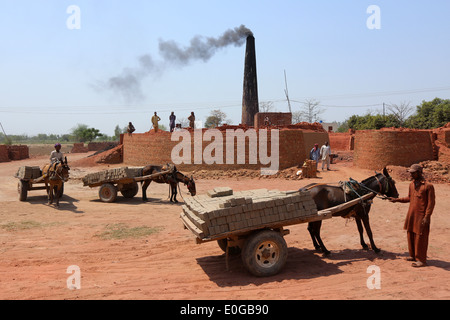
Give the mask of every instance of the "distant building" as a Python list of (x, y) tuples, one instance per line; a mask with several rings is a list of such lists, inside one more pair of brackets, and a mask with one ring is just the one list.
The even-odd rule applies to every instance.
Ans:
[(336, 122), (328, 123), (323, 122), (321, 123), (324, 129), (328, 132), (337, 132), (340, 125), (340, 124)]

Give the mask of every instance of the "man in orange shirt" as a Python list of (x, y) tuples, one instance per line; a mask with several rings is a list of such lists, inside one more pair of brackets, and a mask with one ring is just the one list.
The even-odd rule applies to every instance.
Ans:
[(430, 227), (430, 220), (435, 204), (435, 193), (434, 186), (430, 183), (426, 182), (423, 176), (423, 168), (418, 164), (413, 164), (408, 170), (413, 181), (411, 183), (409, 187), (409, 193), (407, 197), (394, 199), (394, 198), (388, 199), (392, 202), (410, 203), (404, 227), (407, 231), (408, 245), (410, 257), (406, 259), (409, 261), (414, 261), (412, 265), (414, 267), (421, 267), (426, 265), (428, 242)]

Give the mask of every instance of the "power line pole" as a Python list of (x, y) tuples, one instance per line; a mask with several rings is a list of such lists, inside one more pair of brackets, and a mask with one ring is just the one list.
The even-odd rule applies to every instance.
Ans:
[(290, 102), (288, 94), (288, 90), (287, 81), (286, 72), (284, 69), (285, 83), (285, 93), (288, 103), (289, 108), (289, 112), (292, 113)]

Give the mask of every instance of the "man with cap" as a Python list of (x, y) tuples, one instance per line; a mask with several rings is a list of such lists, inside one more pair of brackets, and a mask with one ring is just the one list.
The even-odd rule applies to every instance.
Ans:
[(410, 257), (406, 259), (413, 262), (412, 267), (421, 267), (426, 265), (428, 242), (430, 227), (430, 220), (435, 204), (435, 193), (434, 186), (423, 178), (423, 168), (418, 164), (413, 164), (408, 170), (411, 176), (412, 181), (409, 187), (409, 192), (407, 197), (401, 198), (388, 198), (392, 202), (410, 203), (404, 226), (407, 231), (407, 237)]
[(63, 153), (59, 150), (61, 150), (61, 145), (60, 143), (56, 143), (54, 146), (55, 150), (51, 152), (50, 159), (51, 164), (59, 162), (63, 162)]
[(318, 164), (320, 159), (320, 151), (318, 143), (317, 142), (311, 150), (310, 153), (310, 160), (312, 160), (316, 161), (316, 169), (318, 168)]

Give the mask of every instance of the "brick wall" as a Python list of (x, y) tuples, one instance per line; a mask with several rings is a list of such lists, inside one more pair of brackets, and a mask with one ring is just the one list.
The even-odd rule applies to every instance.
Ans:
[(450, 147), (450, 128), (441, 128), (439, 129), (435, 129), (434, 131), (436, 135), (438, 141), (445, 145), (446, 147)]
[(89, 151), (87, 147), (85, 147), (83, 142), (79, 143), (75, 143), (73, 144), (73, 148), (71, 149), (71, 153), (85, 153)]
[(11, 145), (13, 146), (8, 146), (8, 151), (9, 159), (14, 160), (19, 160), (29, 158), (29, 151), (28, 146), (24, 145)]
[(260, 128), (265, 126), (265, 124), (264, 120), (266, 116), (269, 117), (270, 124), (274, 126), (282, 126), (291, 125), (292, 123), (292, 113), (270, 112), (266, 112), (268, 113), (259, 113), (255, 114), (254, 119), (254, 127), (256, 128)]
[(330, 141), (329, 133), (325, 132), (317, 132), (303, 131), (305, 150), (307, 156), (309, 157), (309, 153), (316, 143), (318, 143), (320, 148), (326, 141), (330, 142), (331, 151), (333, 152), (335, 151), (334, 146)]
[(349, 151), (354, 149), (354, 135), (353, 135), (348, 132), (344, 133), (329, 133), (330, 145), (332, 149), (333, 153), (335, 151)]
[[(144, 134), (123, 135), (123, 154), (124, 164), (132, 166), (140, 166), (150, 164), (158, 165), (173, 162), (171, 156), (172, 150), (176, 147), (180, 149), (182, 140), (176, 141), (171, 141), (171, 133), (164, 131), (159, 131), (157, 134), (152, 131)], [(283, 129), (279, 131), (279, 169), (283, 169), (295, 166), (301, 165), (309, 155), (309, 151), (313, 146), (315, 142), (324, 142), (329, 138), (327, 133), (310, 132), (297, 129)], [(196, 157), (193, 144), (202, 140), (196, 137), (194, 132), (190, 131), (189, 136), (191, 140), (190, 150), (191, 154), (189, 164), (180, 164), (176, 166), (181, 170), (208, 169), (214, 170), (251, 169), (259, 169), (269, 167), (271, 164), (261, 164), (258, 146), (266, 143), (259, 139), (259, 131), (256, 132), (257, 139), (256, 150), (257, 154), (256, 158), (257, 164), (250, 163), (249, 140), (245, 138), (245, 164), (238, 164), (238, 154), (243, 155), (238, 150), (238, 144), (236, 138), (233, 145), (234, 151), (234, 158), (231, 164), (227, 164), (226, 157), (227, 153), (226, 146), (227, 133), (226, 130), (217, 130), (219, 136), (223, 142), (223, 152), (219, 152), (217, 159), (221, 160), (223, 164), (206, 164), (204, 157), (200, 157), (201, 163), (195, 164)], [(202, 144), (202, 155), (206, 154), (216, 156), (211, 150), (213, 147), (214, 138), (213, 141), (204, 141)], [(271, 160), (272, 137), (270, 131), (267, 132), (267, 157)], [(206, 128), (202, 133), (206, 133)], [(180, 156), (184, 156), (181, 151)]]
[(8, 147), (5, 145), (0, 145), (0, 162), (6, 162), (10, 161), (9, 155), (8, 152)]
[(13, 160), (20, 160), (24, 159), (29, 158), (29, 150), (28, 146), (24, 145), (10, 145), (12, 146), (4, 145), (0, 145), (0, 162), (5, 162)]
[(425, 130), (365, 130), (361, 131), (356, 131), (355, 138), (354, 161), (354, 165), (361, 168), (379, 170), (388, 165), (408, 166), (423, 161), (434, 159), (432, 135), (431, 131)]

